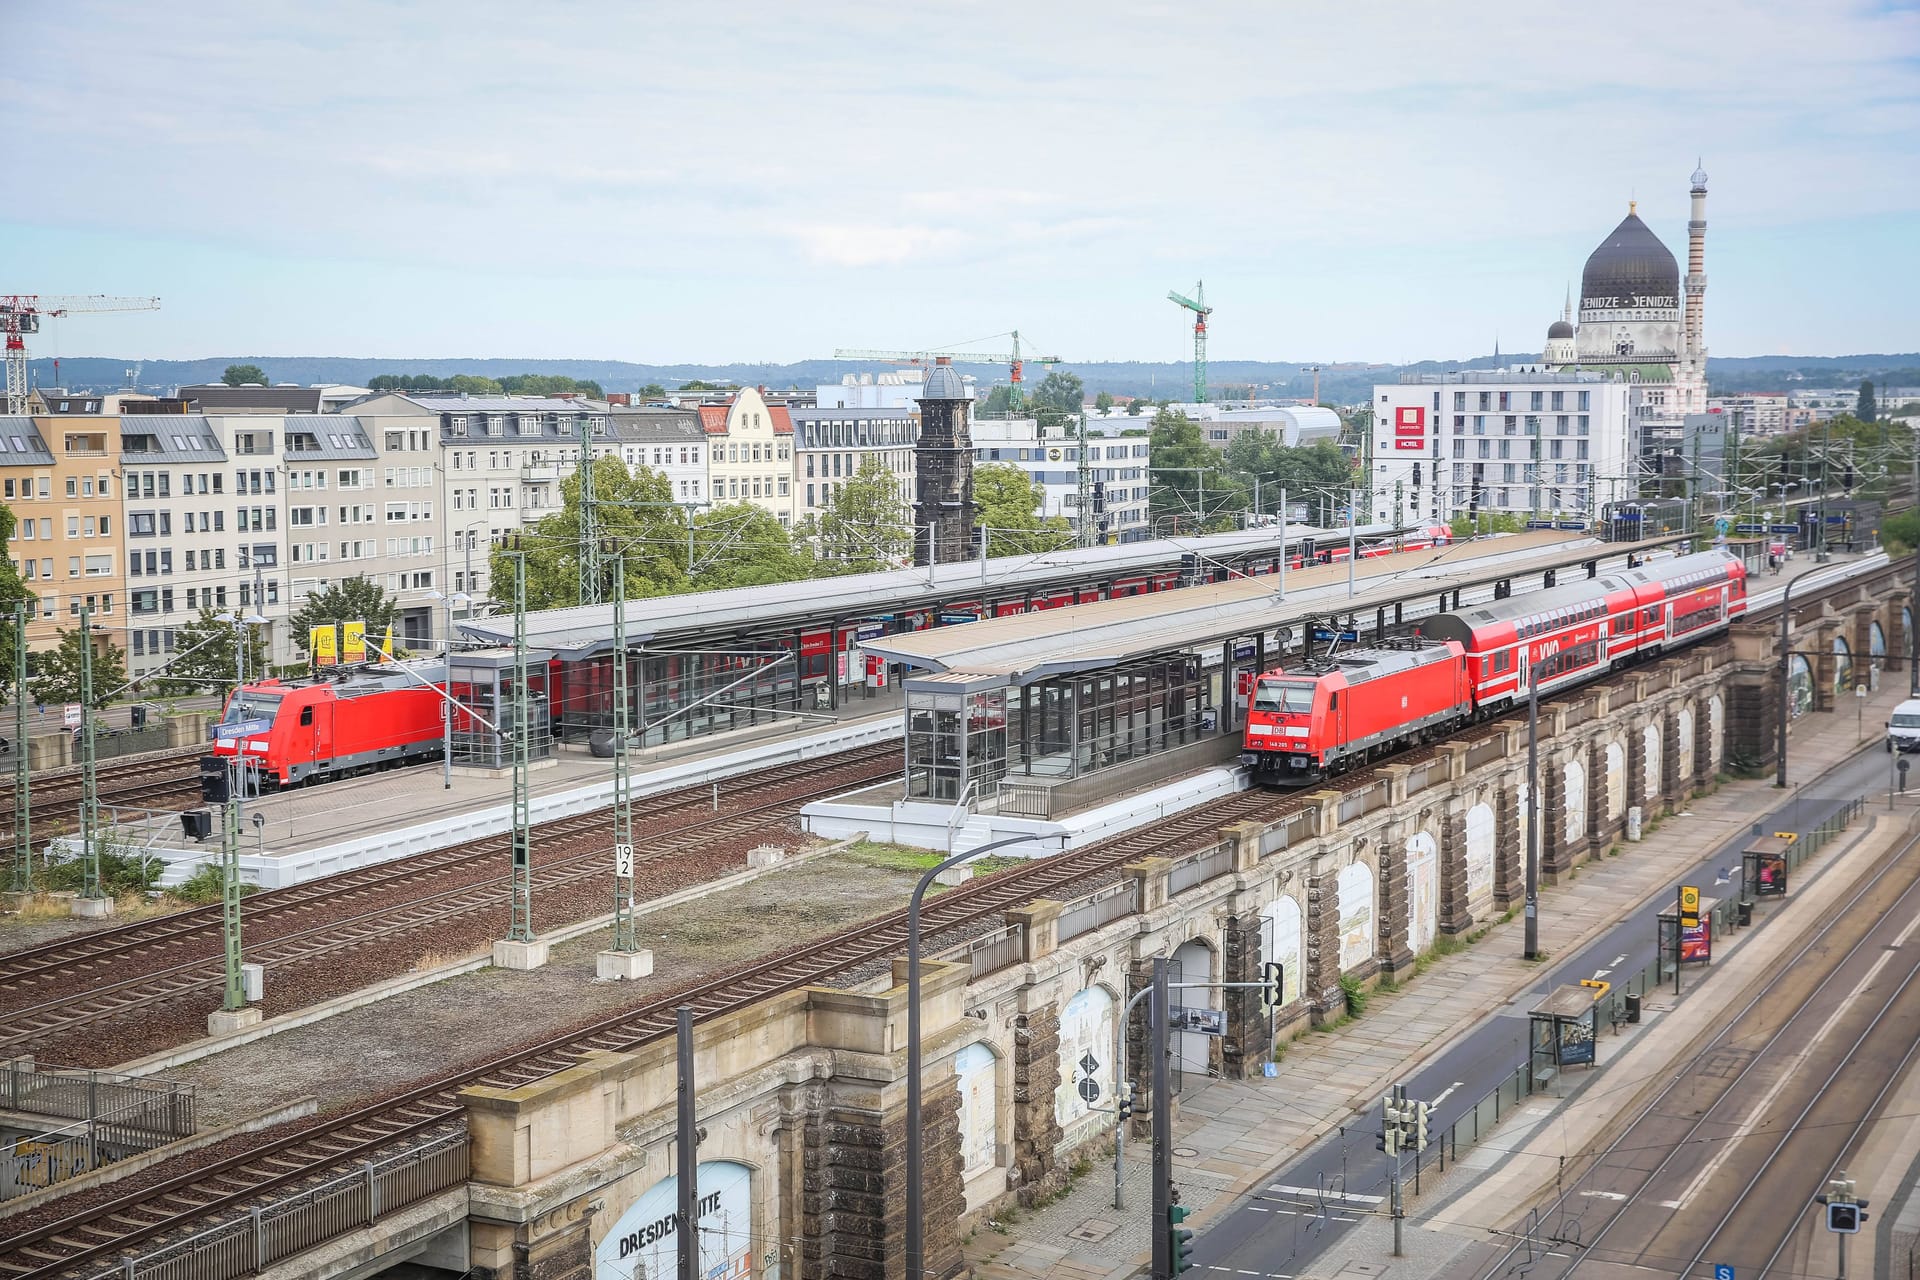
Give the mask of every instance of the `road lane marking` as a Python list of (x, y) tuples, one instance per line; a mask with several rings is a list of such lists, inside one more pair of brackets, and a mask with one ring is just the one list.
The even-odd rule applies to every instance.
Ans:
[[(1896, 952), (1886, 949), (1876, 960), (1853, 990), (1835, 1007), (1834, 1011), (1805, 1047), (1792, 1058), (1776, 1080), (1749, 1111), (1735, 1132), (1722, 1142), (1714, 1156), (1687, 1186), (1672, 1207), (1688, 1202), (1733, 1153), (1735, 1146), (1752, 1132), (1779, 1094), (1816, 1050), (1838, 1022), (1852, 1010), (1854, 1000), (1875, 981)], [(1895, 940), (1894, 947), (1902, 946), (1920, 927), (1920, 915), (1916, 917)]]
[(1587, 1197), (1595, 1197), (1604, 1198), (1616, 1201), (1625, 1201), (1627, 1198), (1625, 1194), (1606, 1190), (1584, 1190), (1580, 1194)]
[(1274, 1184), (1266, 1189), (1275, 1193), (1300, 1197), (1310, 1200), (1325, 1200), (1358, 1204), (1378, 1205), (1385, 1202), (1385, 1197), (1353, 1193), (1324, 1191), (1314, 1188)]

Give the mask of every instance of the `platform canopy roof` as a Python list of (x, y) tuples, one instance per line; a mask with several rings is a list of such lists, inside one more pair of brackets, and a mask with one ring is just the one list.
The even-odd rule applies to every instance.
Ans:
[(1147, 656), (1203, 646), (1339, 615), (1367, 615), (1399, 603), (1417, 606), (1408, 616), (1439, 612), (1439, 595), (1602, 559), (1624, 558), (1629, 552), (1649, 553), (1680, 540), (1672, 537), (1633, 543), (1604, 543), (1584, 534), (1541, 531), (1363, 559), (1356, 565), (1355, 596), (1346, 596), (1347, 570), (1345, 563), (1288, 571), (1284, 600), (1276, 594), (1277, 578), (1263, 575), (1161, 593), (1091, 603), (861, 641), (862, 650), (924, 670), (1006, 675), (1017, 685), (1076, 671), (1097, 670)]
[[(966, 599), (976, 592), (995, 594), (1024, 587), (1125, 573), (1176, 568), (1185, 554), (1222, 559), (1279, 548), (1279, 528), (1272, 528), (1005, 557), (955, 563), (806, 580), (782, 584), (665, 596), (629, 601), (625, 610), (629, 644), (643, 644), (661, 635), (773, 628), (784, 625), (819, 627), (835, 617), (849, 622), (911, 607), (913, 599)], [(582, 657), (612, 645), (612, 605), (592, 605), (532, 612), (527, 615), (527, 644), (569, 657)], [(466, 636), (485, 644), (512, 644), (514, 631), (511, 615), (458, 621), (458, 627)], [(1289, 548), (1309, 538), (1345, 537), (1347, 532), (1290, 524), (1286, 530)]]

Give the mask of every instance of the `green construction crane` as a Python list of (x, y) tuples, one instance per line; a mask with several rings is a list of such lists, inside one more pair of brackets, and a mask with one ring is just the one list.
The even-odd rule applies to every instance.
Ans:
[(1197, 282), (1193, 299), (1174, 291), (1167, 294), (1169, 300), (1194, 313), (1194, 398), (1196, 403), (1205, 403), (1207, 399), (1206, 349), (1207, 335), (1207, 320), (1213, 309), (1205, 304), (1203, 282)]

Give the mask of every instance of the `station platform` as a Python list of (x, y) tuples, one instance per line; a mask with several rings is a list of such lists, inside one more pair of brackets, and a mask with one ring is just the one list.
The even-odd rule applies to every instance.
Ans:
[[(246, 884), (278, 888), (443, 847), (502, 834), (512, 827), (512, 772), (455, 767), (449, 788), (438, 763), (251, 797), (243, 803), (241, 873)], [(772, 723), (650, 748), (630, 754), (632, 796), (639, 798), (690, 785), (719, 784), (773, 764), (835, 754), (900, 737), (903, 697), (897, 687), (865, 696), (857, 688), (838, 711), (786, 717)], [(532, 820), (542, 823), (610, 806), (613, 788), (611, 758), (594, 758), (586, 748), (567, 745), (531, 771)], [(167, 862), (161, 886), (176, 886), (219, 855), (218, 837), (201, 844), (185, 838), (178, 814), (158, 812), (115, 823), (111, 839), (129, 854)]]

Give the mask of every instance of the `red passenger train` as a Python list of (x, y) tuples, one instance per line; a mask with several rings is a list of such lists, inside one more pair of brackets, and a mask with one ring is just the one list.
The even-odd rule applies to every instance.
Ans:
[(1268, 671), (1256, 682), (1240, 761), (1253, 767), (1256, 782), (1275, 785), (1308, 784), (1411, 744), (1432, 740), (1470, 720), (1500, 713), (1528, 696), (1530, 674), (1542, 695), (1572, 686), (1624, 665), (1722, 631), (1746, 611), (1746, 566), (1726, 552), (1714, 550), (1425, 618), (1413, 639), (1346, 653), (1301, 669)]

